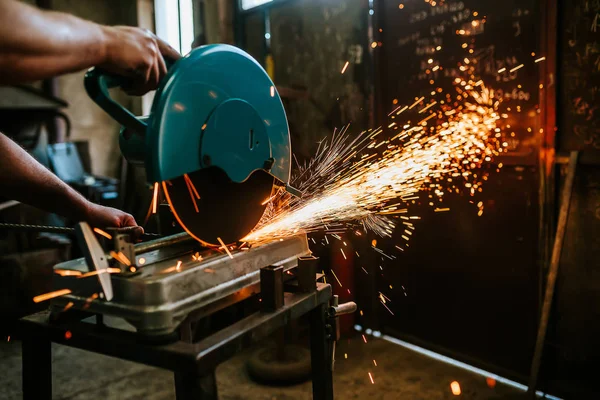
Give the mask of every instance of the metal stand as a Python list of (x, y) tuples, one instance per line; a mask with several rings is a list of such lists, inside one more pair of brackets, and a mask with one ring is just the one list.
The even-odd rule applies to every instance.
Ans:
[(22, 338), (22, 361), (23, 365), (22, 372), (22, 380), (23, 398), (27, 399), (52, 400), (52, 378), (51, 355), (51, 342), (48, 337), (40, 336), (33, 334), (24, 334)]
[(333, 399), (333, 378), (329, 351), (328, 334), (326, 330), (327, 307), (324, 303), (310, 312), (310, 337), (311, 355), (312, 381), (313, 399)]
[[(333, 400), (333, 393), (330, 342), (333, 338), (328, 332), (328, 323), (331, 319), (328, 307), (332, 294), (331, 285), (318, 283), (312, 292), (285, 293), (283, 304), (269, 312), (261, 311), (244, 318), (215, 333), (210, 335), (195, 343), (183, 340), (158, 344), (148, 343), (138, 334), (78, 320), (52, 322), (50, 312), (46, 311), (25, 317), (19, 322), (23, 339), (23, 387), (24, 399), (29, 400), (51, 399), (51, 342), (174, 371), (177, 399), (214, 400), (218, 398), (215, 376), (216, 367), (221, 363), (253, 343), (267, 336), (290, 321), (308, 313), (310, 318), (313, 389), (313, 398), (317, 400)], [(65, 336), (66, 330), (71, 333)]]

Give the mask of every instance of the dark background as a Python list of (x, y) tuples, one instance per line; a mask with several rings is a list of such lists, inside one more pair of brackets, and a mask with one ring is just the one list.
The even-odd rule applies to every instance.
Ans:
[[(261, 61), (270, 53), (274, 57), (276, 86), (303, 88), (310, 97), (286, 101), (294, 148), (302, 158), (311, 156), (316, 141), (349, 121), (357, 132), (367, 127), (387, 126), (390, 111), (440, 87), (449, 92), (463, 58), (476, 59), (475, 75), (504, 99), (500, 107), (511, 116), (502, 125), (509, 152), (495, 159), (482, 194), (446, 196), (444, 203), (452, 212), (438, 213), (417, 203), (410, 209), (422, 217), (406, 251), (392, 261), (368, 251), (371, 237), (352, 241), (363, 257), (355, 257), (351, 264), (334, 255), (334, 262), (356, 266), (348, 278), (354, 280), (355, 296), (363, 312), (356, 322), (527, 383), (558, 207), (558, 195), (566, 169), (558, 162), (570, 150), (583, 150), (573, 198), (543, 362), (541, 387), (564, 396), (596, 396), (593, 380), (594, 362), (599, 359), (600, 308), (598, 267), (600, 203), (600, 176), (598, 171), (600, 132), (598, 92), (600, 88), (599, 1), (511, 0), (500, 1), (448, 0), (433, 8), (428, 2), (407, 0), (341, 1), (283, 0), (242, 15), (246, 25), (239, 43)], [(361, 46), (359, 62), (352, 62), (345, 75), (339, 74), (344, 62), (357, 52)], [(376, 299), (379, 290), (389, 297), (393, 317)], [(379, 242), (378, 247), (393, 254), (394, 239)], [(270, 23), (271, 43), (264, 40), (266, 17)], [(437, 64), (446, 67), (434, 74), (426, 70)], [(476, 203), (484, 203), (484, 214), (478, 218)], [(457, 35), (459, 29), (469, 29), (471, 34)], [(498, 163), (505, 165), (499, 173), (495, 171)], [(481, 23), (472, 29), (473, 19)], [(511, 73), (521, 62), (525, 66)]]

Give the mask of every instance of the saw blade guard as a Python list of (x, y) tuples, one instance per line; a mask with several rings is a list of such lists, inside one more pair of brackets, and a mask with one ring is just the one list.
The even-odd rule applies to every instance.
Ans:
[(229, 45), (218, 44), (199, 47), (172, 64), (156, 91), (150, 115), (146, 118), (138, 118), (109, 97), (108, 88), (127, 85), (122, 78), (115, 78), (96, 69), (89, 70), (85, 81), (89, 96), (124, 127), (120, 137), (120, 145), (125, 157), (134, 162), (143, 159), (149, 183), (167, 181), (204, 168), (217, 166), (222, 169), (233, 182), (243, 182), (256, 170), (265, 169), (281, 183), (289, 183), (291, 168), (291, 150), (288, 124), (282, 102), (272, 81), (262, 67), (249, 55), (240, 49)]

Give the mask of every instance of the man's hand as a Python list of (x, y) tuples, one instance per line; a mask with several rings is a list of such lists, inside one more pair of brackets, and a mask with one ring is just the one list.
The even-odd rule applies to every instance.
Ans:
[(135, 233), (135, 235), (140, 235), (144, 232), (143, 228), (138, 226), (133, 216), (118, 209), (107, 207), (96, 204), (90, 203), (86, 216), (86, 221), (93, 227), (97, 227), (102, 229), (114, 227), (115, 228), (135, 227), (139, 228)]
[(176, 60), (182, 56), (174, 49), (151, 32), (143, 29), (125, 26), (116, 26), (103, 28), (106, 39), (106, 61), (99, 66), (113, 73), (131, 78), (133, 82), (132, 87), (126, 89), (129, 94), (140, 95), (156, 88), (158, 84), (167, 71), (164, 58)]
[(0, 0), (0, 84), (17, 84), (35, 81), (96, 66), (100, 66), (113, 73), (130, 78), (133, 84), (128, 93), (140, 95), (155, 88), (166, 72), (165, 57), (174, 60), (180, 59), (180, 54), (149, 31), (138, 28), (122, 26), (112, 27), (104, 26), (63, 13), (43, 10), (28, 5), (21, 1), (9, 0)]

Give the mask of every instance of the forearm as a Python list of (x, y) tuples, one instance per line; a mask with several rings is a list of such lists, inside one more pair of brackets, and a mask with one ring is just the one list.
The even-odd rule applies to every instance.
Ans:
[(14, 0), (0, 0), (0, 84), (12, 84), (48, 78), (53, 76), (83, 69), (103, 63), (106, 59), (106, 31), (102, 26), (64, 13), (43, 11)]
[(49, 212), (55, 213), (76, 221), (88, 220), (91, 203), (38, 162), (14, 142), (0, 133), (0, 185), (0, 193), (3, 197), (23, 202)]

